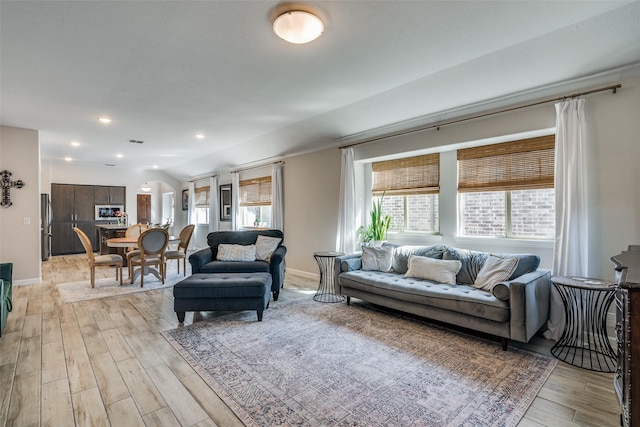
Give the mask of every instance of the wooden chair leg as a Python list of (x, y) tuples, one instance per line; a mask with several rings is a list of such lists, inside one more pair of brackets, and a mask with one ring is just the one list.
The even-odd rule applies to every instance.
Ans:
[(124, 285), (123, 284), (123, 271), (122, 273), (123, 267), (121, 263), (119, 267), (119, 272), (120, 286)]
[(91, 288), (94, 288), (95, 286), (95, 267), (93, 264), (90, 269), (91, 271)]

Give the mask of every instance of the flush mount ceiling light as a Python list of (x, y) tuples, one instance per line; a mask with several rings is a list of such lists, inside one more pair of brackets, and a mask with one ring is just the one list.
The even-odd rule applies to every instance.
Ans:
[(291, 43), (298, 44), (302, 44), (310, 42), (314, 40), (320, 36), (324, 30), (324, 24), (320, 18), (313, 14), (305, 11), (297, 10), (291, 10), (281, 14), (273, 21), (273, 30), (279, 37)]
[(149, 192), (151, 189), (151, 188), (147, 182), (146, 182), (141, 186), (141, 190), (145, 192)]

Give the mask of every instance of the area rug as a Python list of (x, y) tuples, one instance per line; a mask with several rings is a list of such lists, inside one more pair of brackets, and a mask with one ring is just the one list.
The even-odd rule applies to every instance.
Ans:
[(317, 303), (308, 297), (284, 303), (272, 302), (261, 322), (255, 321), (255, 312), (243, 312), (165, 332), (165, 336), (247, 426), (515, 426), (522, 417), (555, 366), (557, 361), (550, 357), (514, 348), (502, 352), (499, 342), (488, 341), (401, 315), (357, 305)]
[(182, 274), (171, 274), (169, 273), (165, 280), (164, 284), (153, 275), (149, 275), (145, 276), (144, 287), (140, 287), (140, 282), (139, 278), (134, 284), (129, 284), (128, 280), (124, 277), (122, 286), (113, 278), (108, 278), (96, 279), (94, 288), (91, 288), (90, 280), (58, 284), (57, 288), (65, 304), (66, 303), (72, 303), (81, 301), (146, 291), (171, 287), (185, 278)]

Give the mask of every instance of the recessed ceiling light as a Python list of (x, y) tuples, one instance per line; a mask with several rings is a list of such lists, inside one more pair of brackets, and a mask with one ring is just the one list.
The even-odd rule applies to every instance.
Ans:
[(106, 117), (99, 117), (98, 119), (101, 123), (106, 124), (111, 123), (112, 120), (110, 118)]
[(124, 155), (119, 153), (115, 155), (117, 156), (115, 157), (119, 158), (123, 158), (124, 156)]
[(157, 165), (153, 165), (154, 170), (155, 169), (159, 168), (159, 166)]
[(194, 136), (198, 139), (204, 139), (205, 137), (205, 135), (201, 133), (199, 133)]
[(73, 141), (69, 144), (72, 146), (76, 147), (80, 146), (80, 143), (77, 141)]
[(64, 160), (68, 162), (71, 162), (73, 159), (70, 157), (65, 157)]

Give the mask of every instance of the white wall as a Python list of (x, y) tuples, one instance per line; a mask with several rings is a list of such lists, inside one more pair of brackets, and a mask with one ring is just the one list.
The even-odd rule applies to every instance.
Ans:
[(0, 170), (7, 170), (12, 173), (11, 180), (22, 180), (25, 185), (20, 190), (14, 187), (10, 191), (10, 197), (13, 205), (7, 208), (0, 206), (0, 263), (13, 262), (13, 278), (14, 284), (38, 283), (41, 276), (40, 227), (40, 177), (39, 154), (39, 139), (38, 132), (34, 130), (0, 126)]

